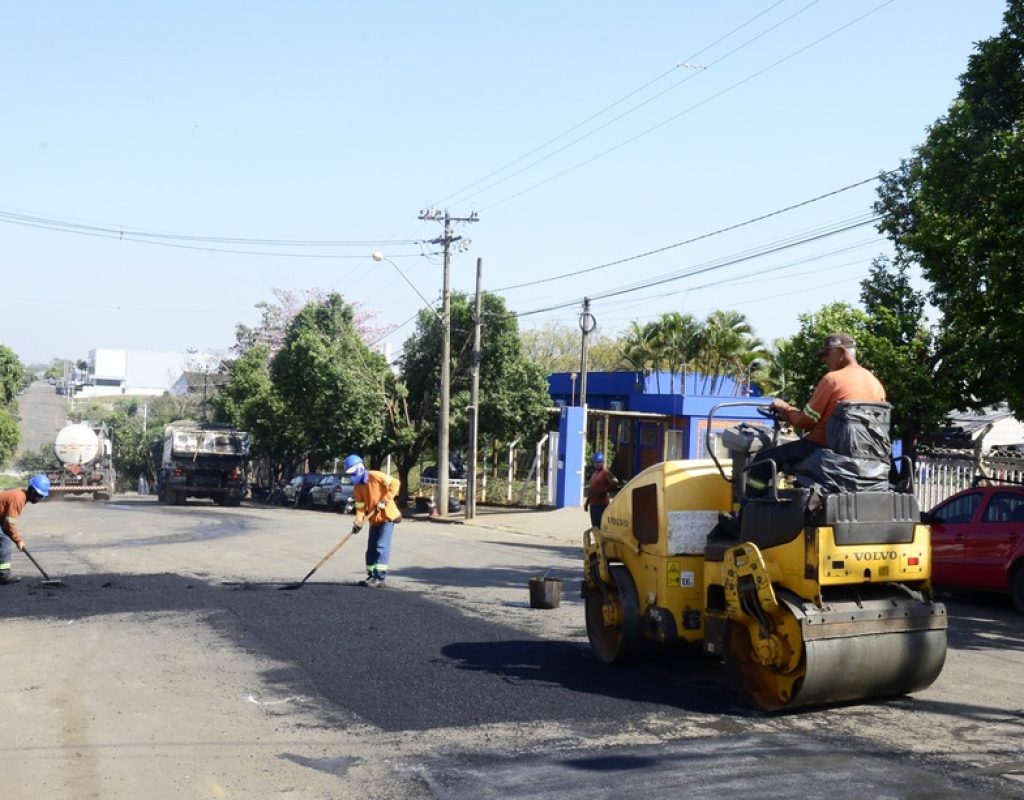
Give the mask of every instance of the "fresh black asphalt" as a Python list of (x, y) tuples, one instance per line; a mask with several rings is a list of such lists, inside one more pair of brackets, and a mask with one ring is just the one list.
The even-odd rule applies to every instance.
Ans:
[[(177, 575), (94, 575), (68, 577), (66, 589), (46, 590), (30, 583), (3, 588), (3, 616), (39, 616), (72, 619), (104, 614), (140, 612), (196, 612), (219, 636), (281, 665), (263, 677), (286, 693), (313, 693), (324, 701), (322, 713), (332, 719), (357, 717), (386, 731), (560, 719), (609, 720), (632, 714), (676, 708), (692, 711), (720, 711), (737, 703), (727, 691), (701, 678), (687, 683), (663, 669), (609, 667), (593, 660), (586, 644), (533, 639), (514, 629), (467, 616), (446, 604), (414, 592), (311, 581), (297, 591), (278, 591), (279, 584), (219, 584)], [(707, 660), (695, 653), (699, 668), (707, 672)], [(683, 674), (689, 669), (685, 658), (677, 666)]]

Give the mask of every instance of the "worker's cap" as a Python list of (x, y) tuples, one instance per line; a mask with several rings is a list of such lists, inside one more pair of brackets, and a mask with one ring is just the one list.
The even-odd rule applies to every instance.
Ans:
[(837, 332), (829, 334), (825, 338), (822, 347), (818, 352), (818, 356), (822, 356), (832, 349), (841, 348), (856, 348), (856, 343), (852, 336), (844, 332)]
[(593, 454), (593, 461), (596, 463), (604, 463), (604, 456), (602, 452), (598, 451)]

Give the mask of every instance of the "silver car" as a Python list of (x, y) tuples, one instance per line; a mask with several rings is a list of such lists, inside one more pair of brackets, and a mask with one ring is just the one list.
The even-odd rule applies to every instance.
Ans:
[(330, 506), (340, 513), (355, 513), (354, 498), (354, 485), (351, 477), (347, 475), (340, 475), (338, 480), (333, 486), (330, 492)]

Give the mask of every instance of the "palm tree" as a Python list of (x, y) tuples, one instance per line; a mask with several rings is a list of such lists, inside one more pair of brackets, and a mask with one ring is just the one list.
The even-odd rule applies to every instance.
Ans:
[(654, 366), (654, 341), (656, 334), (656, 329), (653, 323), (641, 324), (634, 319), (630, 325), (622, 344), (621, 359), (624, 365), (645, 377), (649, 375)]
[(744, 378), (750, 363), (764, 351), (763, 344), (754, 334), (750, 323), (742, 313), (735, 311), (717, 310), (708, 315), (705, 323), (700, 358), (705, 380), (711, 379), (710, 393), (716, 394), (724, 377), (732, 377), (738, 381)]
[(659, 334), (657, 338), (657, 344), (670, 375), (670, 392), (675, 395), (674, 380), (676, 373), (682, 373), (682, 382), (681, 391), (685, 394), (685, 382), (687, 365), (697, 357), (701, 325), (691, 314), (683, 314), (679, 312), (669, 312), (662, 315), (659, 321)]

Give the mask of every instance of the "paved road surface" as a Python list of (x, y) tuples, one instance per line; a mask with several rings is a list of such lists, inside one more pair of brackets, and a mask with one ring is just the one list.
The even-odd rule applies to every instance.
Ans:
[(25, 392), (18, 397), (20, 419), (19, 426), (21, 437), (16, 454), (20, 455), (24, 452), (36, 452), (44, 444), (52, 445), (58, 433), (67, 420), (67, 397), (57, 395), (53, 386), (43, 381), (36, 381), (26, 388)]
[[(580, 511), (483, 513), (475, 526), (406, 521), (398, 528), (392, 585), (381, 592), (359, 588), (362, 539), (353, 539), (299, 591), (278, 591), (279, 585), (300, 579), (348, 528), (347, 516), (279, 508), (162, 507), (149, 498), (126, 497), (107, 504), (79, 498), (31, 507), (23, 518), (29, 546), (47, 570), (66, 578), (64, 590), (41, 590), (19, 554), (15, 566), (26, 581), (0, 590), (5, 746), (0, 752), (6, 797), (197, 798), (620, 798), (625, 794), (678, 797), (1005, 798), (1024, 796), (1024, 626), (1005, 602), (953, 602), (951, 648), (946, 671), (933, 688), (912, 697), (776, 716), (762, 715), (743, 707), (723, 682), (718, 664), (692, 653), (623, 670), (596, 665), (587, 655), (578, 586)], [(552, 610), (529, 609), (527, 580), (544, 572), (566, 579), (562, 605)]]

